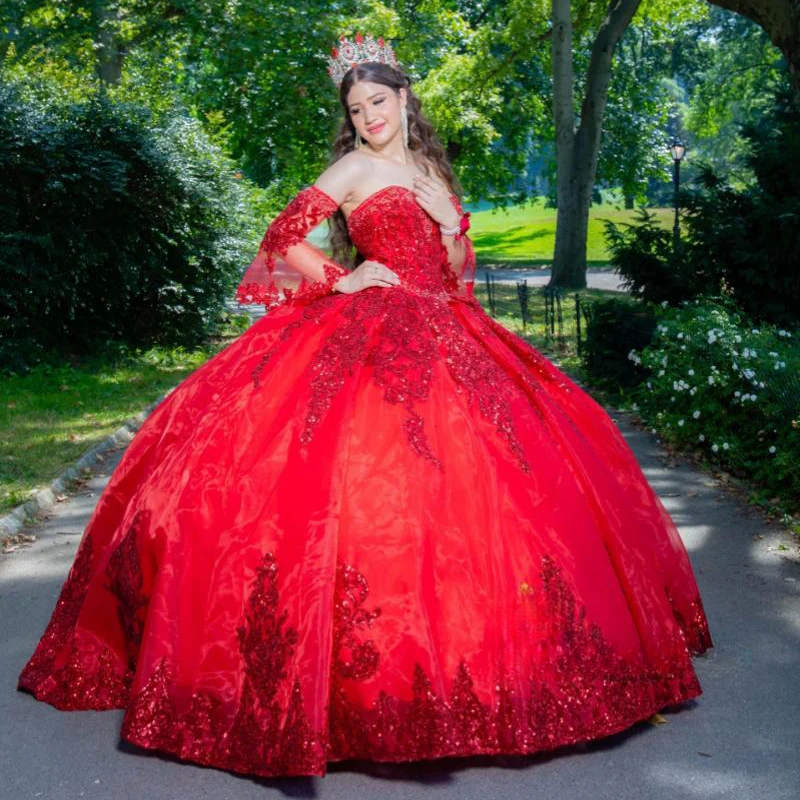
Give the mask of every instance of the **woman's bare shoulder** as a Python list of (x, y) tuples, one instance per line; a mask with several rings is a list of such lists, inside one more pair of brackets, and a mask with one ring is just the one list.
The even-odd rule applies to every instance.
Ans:
[(355, 188), (360, 185), (367, 171), (367, 166), (363, 156), (355, 151), (347, 153), (332, 164), (317, 178), (313, 184), (337, 201), (340, 206), (349, 200)]

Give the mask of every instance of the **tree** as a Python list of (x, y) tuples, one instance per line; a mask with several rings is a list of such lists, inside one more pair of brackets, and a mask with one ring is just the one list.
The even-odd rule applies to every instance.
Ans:
[(581, 107), (579, 125), (575, 127), (572, 7), (570, 0), (552, 0), (552, 45), (553, 101), (557, 171), (557, 223), (554, 260), (549, 285), (566, 288), (586, 288), (586, 251), (589, 211), (595, 179), (604, 112), (607, 99), (614, 48), (639, 7), (641, 0), (611, 0), (606, 16), (600, 24), (591, 49), (591, 57), (586, 76), (584, 97)]
[(773, 43), (783, 54), (787, 62), (793, 89), (795, 102), (800, 104), (800, 4), (795, 0), (707, 0), (712, 4), (747, 17), (755, 22), (765, 30)]

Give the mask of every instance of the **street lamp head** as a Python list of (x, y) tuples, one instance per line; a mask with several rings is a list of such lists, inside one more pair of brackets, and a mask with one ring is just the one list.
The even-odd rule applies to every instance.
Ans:
[(679, 140), (675, 139), (670, 143), (669, 148), (670, 151), (674, 160), (679, 161), (684, 157), (686, 151), (686, 147)]

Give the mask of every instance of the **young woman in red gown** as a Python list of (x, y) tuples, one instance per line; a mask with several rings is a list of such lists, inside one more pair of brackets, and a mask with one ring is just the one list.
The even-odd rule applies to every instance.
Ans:
[[(612, 734), (702, 693), (690, 657), (713, 646), (693, 571), (678, 532), (607, 412), (540, 353), (489, 317), (472, 295), (474, 257), (452, 170), (387, 42), (359, 37), (335, 50), (329, 72), (339, 86), (345, 116), (330, 167), (274, 219), (238, 291), (241, 301), (268, 304), (270, 313), (175, 388), (150, 415), (125, 452), (90, 519), (47, 629), (19, 678), (19, 688), (62, 710), (125, 708), (121, 736), (130, 742), (206, 765), (259, 775), (325, 775), (327, 763), (352, 758), (399, 761), (479, 754), (530, 753)], [(305, 237), (326, 218), (333, 218), (335, 261)], [(347, 264), (352, 243), (361, 259), (357, 267)]]

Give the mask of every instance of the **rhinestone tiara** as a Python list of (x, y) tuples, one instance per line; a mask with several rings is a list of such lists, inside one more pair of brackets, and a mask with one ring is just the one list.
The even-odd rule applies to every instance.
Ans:
[(364, 36), (360, 33), (356, 33), (354, 40), (348, 40), (343, 34), (340, 38), (338, 47), (331, 48), (332, 57), (328, 57), (328, 73), (338, 88), (343, 78), (352, 67), (365, 62), (374, 62), (387, 64), (399, 70), (398, 62), (391, 45), (381, 37), (375, 38), (368, 34)]

